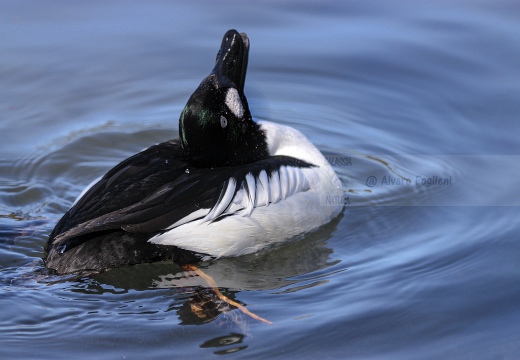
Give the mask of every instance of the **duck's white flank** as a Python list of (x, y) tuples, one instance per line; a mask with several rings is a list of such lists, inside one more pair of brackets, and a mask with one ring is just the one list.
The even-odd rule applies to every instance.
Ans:
[(342, 192), (341, 183), (328, 162), (318, 149), (302, 134), (294, 128), (263, 121), (258, 122), (265, 133), (270, 155), (284, 155), (300, 159), (317, 166), (309, 168), (303, 168), (284, 166), (270, 176), (263, 170), (256, 177), (249, 173), (240, 189), (235, 193), (238, 180), (233, 178), (229, 178), (225, 191), (213, 209), (201, 209), (172, 225), (168, 231), (149, 240), (157, 244), (177, 246), (184, 249), (209, 255), (214, 257), (237, 256), (255, 252), (274, 244), (313, 230), (328, 222), (338, 215), (342, 208), (343, 204), (330, 204), (326, 198)]

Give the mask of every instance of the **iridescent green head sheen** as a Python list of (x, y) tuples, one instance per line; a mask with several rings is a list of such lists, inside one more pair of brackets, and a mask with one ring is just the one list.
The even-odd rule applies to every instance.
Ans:
[(239, 33), (235, 30), (229, 30), (224, 36), (214, 67), (210, 75), (204, 79), (196, 90), (191, 96), (180, 116), (179, 127), (181, 145), (194, 165), (202, 167), (231, 166), (254, 162), (267, 157), (268, 153), (264, 135), (260, 131), (258, 125), (253, 121), (244, 92), (244, 87), (248, 61), (249, 40), (245, 33)]

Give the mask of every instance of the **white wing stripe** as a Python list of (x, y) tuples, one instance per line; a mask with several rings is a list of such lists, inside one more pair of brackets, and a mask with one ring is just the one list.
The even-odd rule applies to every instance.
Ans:
[(257, 195), (256, 193), (257, 201), (257, 205), (260, 206), (268, 206), (270, 202), (270, 196), (269, 183), (267, 174), (265, 170), (262, 170), (259, 174), (258, 178), (257, 187)]
[(291, 167), (287, 167), (287, 176), (288, 174), (287, 181), (287, 197), (291, 196), (295, 192), (296, 188), (296, 172), (299, 170)]
[(303, 172), (300, 168), (281, 166), (279, 171), (273, 171), (269, 177), (264, 169), (260, 172), (256, 178), (251, 172), (246, 175), (240, 190), (236, 192), (237, 184), (237, 180), (233, 178), (229, 178), (227, 186), (220, 198), (211, 210), (207, 209), (200, 209), (171, 225), (168, 229), (175, 228), (203, 217), (202, 222), (212, 222), (222, 215), (229, 214), (238, 214), (249, 217), (256, 207), (266, 206), (276, 203), (293, 195), (296, 193), (305, 191), (309, 189), (309, 184), (307, 179)]
[(270, 187), (271, 195), (271, 202), (276, 204), (279, 200), (280, 202), (281, 194), (281, 189), (279, 172), (277, 171), (273, 171), (271, 175)]
[(245, 216), (249, 216), (252, 212), (255, 206), (256, 206), (255, 202), (256, 190), (256, 184), (255, 179), (251, 172), (246, 175), (246, 177), (248, 201), (246, 209)]
[(228, 185), (224, 194), (221, 199), (204, 218), (203, 222), (215, 220), (219, 215), (220, 216), (229, 205), (232, 200), (235, 193), (236, 185), (236, 181), (233, 177), (228, 180)]
[(282, 166), (279, 173), (280, 175), (281, 198), (280, 199), (285, 200), (289, 194), (288, 193), (288, 177), (287, 170), (286, 166)]

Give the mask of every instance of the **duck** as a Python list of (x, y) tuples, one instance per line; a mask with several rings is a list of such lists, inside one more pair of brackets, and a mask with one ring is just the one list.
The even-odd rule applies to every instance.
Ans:
[(326, 200), (342, 192), (341, 182), (324, 155), (299, 131), (294, 128), (272, 122), (253, 119), (244, 90), (248, 62), (250, 42), (246, 34), (230, 29), (224, 35), (213, 69), (192, 94), (179, 117), (179, 138), (153, 145), (121, 162), (85, 189), (54, 227), (44, 247), (44, 261), (47, 268), (57, 274), (106, 271), (113, 268), (159, 261), (172, 260), (179, 265), (196, 263), (207, 260), (251, 254), (302, 236), (317, 229), (338, 216), (343, 208), (343, 204)]

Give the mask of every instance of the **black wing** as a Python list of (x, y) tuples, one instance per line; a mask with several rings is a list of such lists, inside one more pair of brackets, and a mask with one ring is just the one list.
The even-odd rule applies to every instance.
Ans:
[(151, 147), (127, 159), (116, 166), (86, 192), (60, 220), (51, 234), (46, 246), (47, 254), (52, 249), (61, 255), (88, 242), (88, 247), (103, 251), (107, 238), (112, 238), (111, 243), (117, 242), (118, 236), (123, 243), (128, 237), (130, 246), (136, 247), (136, 241), (146, 243), (149, 238), (162, 232), (176, 222), (200, 209), (212, 209), (226, 190), (230, 178), (235, 178), (237, 191), (249, 172), (256, 176), (264, 169), (269, 174), (283, 166), (308, 167), (312, 165), (294, 158), (282, 156), (273, 157), (251, 164), (233, 167), (199, 168), (190, 167), (189, 162), (185, 157), (178, 141), (169, 141)]

